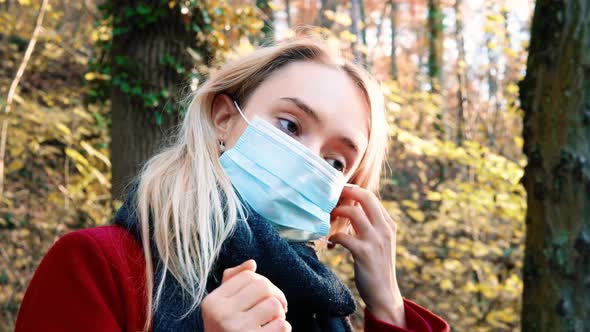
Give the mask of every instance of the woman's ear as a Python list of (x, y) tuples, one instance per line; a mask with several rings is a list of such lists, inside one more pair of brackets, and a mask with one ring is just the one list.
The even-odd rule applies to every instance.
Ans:
[(224, 94), (219, 94), (214, 97), (212, 105), (211, 112), (211, 119), (219, 138), (221, 139), (227, 136), (231, 130), (233, 126), (233, 120), (237, 112), (234, 105), (232, 99), (228, 95)]

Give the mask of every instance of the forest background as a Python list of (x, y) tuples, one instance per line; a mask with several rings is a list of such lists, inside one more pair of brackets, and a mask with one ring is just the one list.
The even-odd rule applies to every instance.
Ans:
[[(403, 295), (442, 315), (458, 331), (515, 331), (520, 329), (526, 202), (526, 192), (521, 183), (526, 162), (523, 152), (522, 119), (518, 84), (525, 74), (533, 2), (529, 0), (371, 0), (179, 1), (136, 1), (0, 0), (0, 105), (2, 126), (0, 152), (4, 167), (0, 187), (0, 331), (11, 331), (26, 287), (41, 258), (56, 239), (70, 230), (108, 224), (121, 201), (121, 189), (135, 165), (124, 165), (121, 158), (127, 154), (133, 163), (145, 158), (182, 112), (182, 98), (195, 89), (219, 63), (250, 51), (259, 44), (292, 36), (296, 27), (308, 24), (351, 58), (361, 62), (384, 83), (391, 144), (380, 196), (398, 224), (398, 275)], [(146, 65), (152, 74), (175, 78), (158, 85), (146, 74), (134, 80), (130, 50), (121, 47), (120, 35), (131, 35), (138, 50), (147, 50), (141, 33), (164, 19), (188, 31), (178, 52), (150, 51), (151, 60)], [(352, 259), (344, 250), (327, 251), (322, 259), (354, 288)], [(126, 106), (115, 90), (132, 99), (134, 111), (142, 108), (143, 128), (134, 127), (119, 111)], [(127, 135), (143, 131), (151, 142), (134, 156)], [(352, 320), (359, 329), (362, 323), (361, 308)]]

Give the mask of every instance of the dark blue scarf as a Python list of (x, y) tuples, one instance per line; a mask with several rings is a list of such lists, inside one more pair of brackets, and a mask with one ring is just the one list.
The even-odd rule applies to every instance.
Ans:
[[(224, 269), (236, 266), (249, 259), (254, 259), (257, 264), (256, 272), (266, 277), (284, 293), (287, 299), (289, 308), (287, 319), (295, 331), (351, 332), (352, 328), (347, 317), (355, 311), (355, 302), (349, 289), (327, 268), (319, 261), (314, 249), (307, 244), (288, 242), (281, 238), (271, 224), (260, 215), (249, 208), (247, 222), (239, 221), (232, 236), (225, 241), (220, 254), (216, 261), (212, 275), (208, 278), (207, 287), (208, 293), (219, 286)], [(188, 332), (203, 331), (203, 325), (199, 307), (182, 319), (190, 306), (190, 296), (184, 293), (177, 281), (171, 274), (167, 274), (162, 298), (153, 320), (153, 331)], [(127, 199), (116, 215), (114, 223), (122, 226), (129, 230), (141, 244), (141, 235), (139, 223), (134, 206), (135, 186), (133, 186)], [(155, 285), (161, 280), (162, 268), (152, 240), (152, 252), (155, 253), (154, 262), (157, 267), (155, 273)]]

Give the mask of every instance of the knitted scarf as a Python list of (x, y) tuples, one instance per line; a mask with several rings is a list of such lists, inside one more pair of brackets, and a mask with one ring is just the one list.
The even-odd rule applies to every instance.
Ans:
[[(215, 264), (212, 272), (207, 281), (207, 289), (209, 293), (220, 285), (224, 269), (236, 266), (249, 259), (254, 259), (257, 264), (256, 272), (266, 277), (285, 294), (288, 304), (287, 320), (293, 326), (293, 331), (352, 332), (352, 328), (347, 317), (355, 311), (355, 302), (349, 289), (326, 267), (319, 260), (314, 249), (305, 243), (289, 242), (281, 238), (269, 221), (246, 206), (247, 221), (239, 220), (234, 232), (224, 243)], [(190, 307), (190, 297), (180, 286), (176, 279), (168, 273), (165, 279), (161, 301), (153, 319), (153, 332), (192, 332), (204, 330), (202, 319), (199, 307), (183, 317)], [(125, 202), (115, 215), (114, 223), (125, 228), (141, 243), (140, 223), (134, 206), (136, 189), (133, 185)], [(156, 268), (154, 276), (156, 286), (164, 273), (152, 238), (152, 251)]]

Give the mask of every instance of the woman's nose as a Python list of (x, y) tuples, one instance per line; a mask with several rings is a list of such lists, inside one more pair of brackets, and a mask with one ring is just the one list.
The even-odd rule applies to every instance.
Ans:
[(318, 139), (305, 139), (301, 141), (310, 151), (319, 156), (321, 156), (321, 147), (322, 145), (320, 140)]

